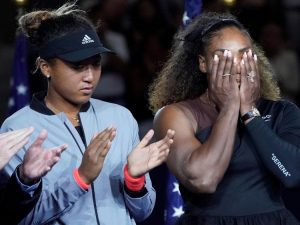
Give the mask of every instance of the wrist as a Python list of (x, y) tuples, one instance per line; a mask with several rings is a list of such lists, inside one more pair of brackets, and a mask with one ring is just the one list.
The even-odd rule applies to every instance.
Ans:
[(260, 113), (256, 107), (252, 106), (250, 110), (244, 113), (241, 113), (241, 121), (245, 124), (246, 124), (256, 117), (260, 117)]
[(26, 185), (32, 185), (38, 182), (40, 180), (38, 179), (32, 179), (27, 176), (26, 175), (24, 171), (25, 169), (24, 170), (24, 166), (22, 163), (21, 165), (17, 167), (17, 173), (18, 177), (21, 182), (22, 183)]
[(76, 168), (73, 172), (73, 176), (78, 185), (83, 189), (87, 190), (88, 189), (89, 189), (91, 185), (84, 180), (82, 178), (79, 173), (79, 170), (77, 169)]
[(240, 110), (240, 115), (241, 117), (250, 111), (251, 111), (254, 106), (255, 108), (255, 105), (241, 105)]
[(132, 191), (139, 191), (143, 189), (145, 185), (145, 176), (143, 175), (139, 177), (132, 177), (129, 173), (128, 169), (128, 165), (126, 163), (126, 166), (124, 168), (124, 181), (127, 188)]

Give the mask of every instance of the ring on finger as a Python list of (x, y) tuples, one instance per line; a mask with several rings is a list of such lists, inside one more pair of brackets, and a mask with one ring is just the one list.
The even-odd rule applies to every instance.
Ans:
[(226, 73), (221, 76), (224, 78), (227, 76), (231, 76), (231, 74), (230, 73)]
[(254, 71), (253, 70), (247, 73), (247, 79), (251, 82), (253, 83), (254, 82), (254, 78), (256, 75)]

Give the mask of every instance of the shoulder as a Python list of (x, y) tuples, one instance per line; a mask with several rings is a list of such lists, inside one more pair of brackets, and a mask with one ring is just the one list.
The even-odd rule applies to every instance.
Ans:
[(117, 104), (104, 101), (96, 99), (91, 99), (90, 101), (92, 108), (95, 112), (96, 114), (100, 114), (102, 116), (100, 117), (105, 117), (107, 120), (122, 121), (122, 123), (130, 122), (131, 123), (136, 123), (136, 121), (131, 112), (125, 107)]
[(179, 103), (175, 103), (165, 106), (157, 111), (154, 118), (154, 125), (161, 125), (166, 126), (173, 127), (173, 124), (180, 125), (178, 126), (185, 125), (192, 126), (195, 131), (196, 129), (196, 121), (193, 115), (193, 114), (188, 107), (187, 108), (185, 104), (181, 104), (184, 102), (177, 102)]
[(297, 105), (295, 103), (285, 99), (282, 99), (275, 101), (263, 99), (261, 104), (263, 108), (271, 108), (276, 111), (280, 111), (278, 112), (288, 109), (294, 109), (298, 110), (299, 109)]
[(90, 102), (94, 109), (98, 111), (113, 113), (121, 113), (125, 114), (132, 115), (130, 111), (125, 107), (117, 104), (104, 101), (92, 98), (91, 100), (90, 98)]
[(24, 124), (24, 126), (28, 126), (27, 123), (28, 122), (33, 120), (33, 119), (37, 117), (32, 115), (34, 115), (34, 111), (28, 106), (25, 107), (19, 110), (7, 118), (6, 118), (1, 127), (1, 130), (5, 129), (6, 130), (10, 129), (11, 130), (22, 128)]

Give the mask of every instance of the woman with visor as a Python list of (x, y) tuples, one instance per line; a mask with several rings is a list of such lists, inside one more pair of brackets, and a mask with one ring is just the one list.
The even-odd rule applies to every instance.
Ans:
[[(2, 131), (13, 130), (30, 125), (35, 127), (34, 137), (38, 131), (46, 127), (48, 131), (48, 139), (43, 143), (46, 148), (62, 142), (67, 143), (68, 147), (57, 164), (43, 179), (43, 186), (41, 195), (35, 207), (20, 224), (67, 224), (78, 225), (87, 224), (128, 225), (143, 220), (149, 216), (153, 209), (155, 202), (155, 191), (152, 186), (148, 171), (164, 162), (169, 152), (169, 148), (173, 141), (174, 131), (168, 130), (161, 140), (148, 145), (154, 133), (151, 129), (140, 142), (137, 123), (129, 111), (123, 107), (114, 104), (90, 98), (97, 84), (101, 74), (101, 54), (111, 51), (103, 47), (94, 27), (87, 18), (85, 12), (80, 10), (73, 4), (66, 4), (54, 11), (36, 11), (26, 14), (20, 18), (19, 23), (22, 30), (39, 53), (38, 64), (40, 70), (48, 81), (48, 90), (34, 95), (32, 101), (29, 106), (22, 109), (7, 119), (2, 126)], [(11, 174), (20, 161), (23, 151), (4, 169), (7, 175)]]

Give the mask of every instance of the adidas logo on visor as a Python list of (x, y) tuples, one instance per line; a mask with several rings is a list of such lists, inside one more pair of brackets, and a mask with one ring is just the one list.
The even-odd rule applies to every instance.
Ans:
[(82, 40), (82, 44), (86, 44), (94, 42), (94, 40), (92, 39), (87, 35), (86, 34)]

